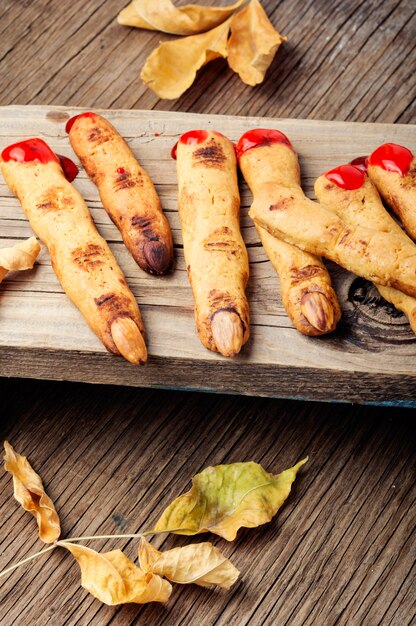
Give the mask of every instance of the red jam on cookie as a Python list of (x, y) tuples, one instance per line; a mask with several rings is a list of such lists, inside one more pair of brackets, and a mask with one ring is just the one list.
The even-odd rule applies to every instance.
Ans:
[(367, 172), (367, 168), (368, 156), (360, 156), (350, 161), (350, 165), (352, 165), (364, 172)]
[(387, 171), (397, 173), (402, 177), (406, 176), (410, 168), (411, 163), (413, 159), (413, 155), (411, 151), (404, 147), (393, 143), (387, 143), (378, 147), (368, 158), (368, 165), (374, 166), (378, 166)]
[(337, 167), (325, 173), (326, 178), (339, 187), (346, 190), (352, 190), (359, 189), (364, 184), (366, 175), (362, 170), (356, 166), (350, 164), (346, 164)]
[(293, 150), (293, 147), (289, 139), (280, 131), (272, 129), (264, 129), (260, 128), (251, 130), (245, 133), (239, 140), (236, 147), (236, 151), (238, 159), (248, 150), (260, 146), (264, 146), (279, 143), (286, 145)]
[(76, 120), (83, 117), (88, 117), (92, 118), (96, 115), (95, 114), (94, 112), (85, 112), (72, 117), (67, 122), (65, 128), (65, 132), (69, 133), (73, 126)]
[[(208, 136), (208, 132), (204, 130), (192, 130), (185, 133), (180, 137), (179, 141), (186, 145), (190, 145), (202, 143), (206, 140)], [(177, 146), (179, 142), (177, 142), (173, 147), (171, 151), (171, 157), (176, 160), (177, 156)]]
[(74, 162), (67, 157), (60, 155), (56, 155), (46, 143), (42, 139), (34, 138), (13, 144), (4, 149), (2, 153), (2, 157), (3, 161), (14, 161), (20, 163), (36, 162), (45, 164), (51, 162), (55, 162), (60, 164), (67, 180), (71, 183), (79, 173), (78, 168)]
[(75, 179), (79, 172), (77, 165), (69, 158), (65, 156), (61, 155), (56, 155), (58, 158), (66, 179), (71, 182)]
[(59, 162), (58, 158), (48, 145), (41, 139), (36, 138), (32, 138), (11, 145), (5, 148), (2, 153), (2, 157), (3, 161), (15, 161), (19, 163), (34, 162), (42, 163)]

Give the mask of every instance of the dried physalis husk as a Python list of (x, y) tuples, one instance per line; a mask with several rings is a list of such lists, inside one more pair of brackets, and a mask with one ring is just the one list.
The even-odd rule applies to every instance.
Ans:
[(231, 36), (229, 41), (228, 64), (240, 77), (243, 82), (249, 85), (254, 86), (262, 82), (269, 67), (281, 43), (287, 39), (279, 34), (269, 20), (258, 0), (252, 0), (249, 5), (234, 15), (231, 22)]
[(218, 586), (228, 590), (237, 580), (239, 572), (229, 560), (222, 554), (220, 550), (208, 542), (187, 545), (162, 552), (153, 547), (146, 539), (142, 538), (139, 549), (140, 566), (144, 571), (153, 573), (167, 578), (172, 582), (180, 584), (194, 584), (204, 587)]
[(47, 495), (44, 489), (41, 478), (39, 476), (30, 465), (26, 457), (22, 456), (14, 451), (13, 447), (6, 440), (4, 443), (5, 452), (4, 461), (4, 468), (13, 476), (14, 496), (24, 509), (29, 512), (36, 518), (39, 529), (39, 535), (41, 540), (46, 543), (52, 543), (59, 539), (60, 533), (60, 521), (54, 505), (52, 501)]
[(170, 583), (159, 576), (150, 572), (145, 572), (138, 568), (120, 549), (105, 553), (99, 553), (89, 548), (67, 542), (62, 541), (58, 544), (70, 551), (77, 561), (81, 570), (81, 586), (102, 602), (111, 606), (129, 603), (145, 604), (151, 602), (165, 602), (169, 599), (172, 589)]
[(119, 24), (150, 30), (154, 30), (177, 35), (192, 35), (204, 32), (218, 26), (231, 16), (234, 11), (242, 4), (244, 0), (240, 0), (227, 7), (216, 7), (202, 6), (193, 4), (176, 8), (170, 0), (134, 0), (118, 14), (118, 20)]
[(35, 237), (32, 237), (11, 247), (0, 249), (0, 283), (9, 271), (15, 271), (32, 269), (41, 249), (39, 243)]
[(201, 67), (214, 59), (221, 57), (227, 58), (227, 47), (231, 18), (215, 28), (205, 33), (163, 43), (150, 54), (141, 72), (141, 78), (160, 98), (173, 99), (180, 97), (194, 82), (197, 72)]

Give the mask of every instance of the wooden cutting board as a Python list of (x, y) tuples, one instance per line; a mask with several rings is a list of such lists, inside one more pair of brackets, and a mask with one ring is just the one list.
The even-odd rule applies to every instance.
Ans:
[[(369, 283), (329, 263), (329, 267), (343, 310), (343, 318), (335, 334), (321, 338), (305, 338), (293, 328), (283, 309), (278, 279), (260, 244), (254, 227), (247, 215), (252, 197), (246, 185), (241, 183), (242, 209), (242, 230), (249, 252), (251, 273), (248, 290), (252, 318), (251, 339), (236, 359), (226, 359), (203, 348), (196, 335), (193, 317), (193, 299), (186, 275), (177, 210), (176, 168), (169, 152), (180, 134), (193, 128), (212, 128), (222, 132), (235, 142), (247, 129), (259, 126), (277, 128), (288, 134), (300, 155), (304, 189), (311, 197), (314, 179), (325, 170), (369, 152), (384, 141), (393, 141), (416, 149), (416, 126), (200, 115), (151, 111), (120, 111), (102, 111), (127, 140), (155, 183), (173, 231), (177, 257), (174, 270), (168, 277), (158, 278), (147, 275), (135, 264), (123, 244), (119, 233), (101, 206), (97, 190), (82, 170), (74, 183), (86, 200), (99, 230), (108, 241), (140, 305), (148, 335), (149, 361), (145, 367), (137, 368), (107, 352), (63, 292), (52, 270), (47, 252), (44, 247), (35, 270), (9, 275), (0, 287), (0, 375), (143, 386), (181, 388), (242, 394), (359, 402), (391, 403), (416, 401), (416, 339), (403, 315), (384, 302)], [(0, 108), (0, 149), (13, 142), (33, 136), (44, 138), (56, 152), (75, 158), (64, 130), (65, 120), (81, 110), (43, 106), (13, 106)], [(1, 179), (0, 184), (0, 246), (10, 245), (33, 234), (19, 204)]]

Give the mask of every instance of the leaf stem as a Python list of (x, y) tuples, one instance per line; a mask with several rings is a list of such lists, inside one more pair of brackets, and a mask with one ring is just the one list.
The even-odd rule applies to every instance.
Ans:
[(0, 573), (0, 578), (6, 575), (17, 568), (26, 563), (42, 555), (55, 549), (55, 548), (57, 544), (54, 543), (54, 544), (18, 562), (6, 569), (1, 572)]
[[(89, 540), (110, 539), (133, 538), (139, 538), (143, 537), (145, 533), (139, 533), (135, 534), (124, 534), (102, 535), (88, 536), (76, 537), (72, 537), (61, 540), (66, 543), (74, 543)], [(61, 544), (58, 540), (57, 545)]]
[[(18, 562), (6, 569), (0, 572), (0, 578), (6, 575), (19, 567), (44, 554), (51, 551), (63, 543), (75, 543), (85, 541), (104, 539), (135, 539), (135, 538), (139, 539), (146, 536), (174, 532), (176, 529), (172, 530), (163, 530), (159, 531), (151, 530), (145, 531), (141, 533), (129, 534), (118, 534), (72, 537), (54, 542), (54, 544)], [(178, 529), (179, 530), (187, 530), (185, 529)]]

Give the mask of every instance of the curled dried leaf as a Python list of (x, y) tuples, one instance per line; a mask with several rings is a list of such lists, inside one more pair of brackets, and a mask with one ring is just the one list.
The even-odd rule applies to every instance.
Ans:
[(289, 495), (292, 484), (300, 467), (306, 463), (306, 458), (293, 467), (275, 476), (267, 472), (258, 464), (251, 462), (209, 467), (193, 478), (191, 490), (175, 499), (162, 515), (156, 524), (155, 530), (187, 535), (211, 532), (231, 541), (235, 538), (240, 527), (256, 527), (270, 521)]
[(269, 67), (279, 47), (287, 38), (280, 35), (271, 23), (258, 0), (252, 0), (249, 5), (234, 15), (231, 22), (231, 36), (229, 42), (228, 63), (232, 70), (239, 74), (242, 81), (249, 85), (254, 86), (262, 82)]
[(41, 249), (40, 244), (34, 236), (13, 246), (1, 249), (0, 250), (0, 283), (9, 271), (16, 271), (32, 269)]
[(236, 581), (239, 575), (239, 571), (232, 564), (221, 552), (218, 548), (207, 542), (189, 545), (172, 549), (165, 552), (161, 552), (154, 548), (146, 539), (142, 538), (139, 548), (140, 567), (145, 571), (154, 573), (167, 578), (173, 582), (181, 584), (194, 584), (204, 587), (218, 586), (228, 590)]
[(117, 19), (120, 24), (144, 29), (160, 31), (166, 33), (178, 35), (192, 35), (201, 33), (216, 27), (228, 19), (237, 8), (241, 6), (244, 0), (239, 0), (228, 7), (216, 7), (202, 6), (193, 4), (180, 7), (175, 7), (171, 0), (133, 0), (127, 7), (120, 12)]
[(172, 589), (170, 583), (159, 576), (150, 572), (144, 572), (139, 568), (120, 550), (116, 550), (101, 554), (84, 546), (61, 541), (59, 545), (70, 551), (77, 561), (81, 570), (81, 586), (102, 602), (111, 606), (129, 603), (145, 604), (151, 602), (165, 602), (169, 599)]
[(14, 496), (24, 509), (32, 514), (36, 519), (38, 524), (40, 539), (46, 543), (52, 543), (59, 539), (60, 533), (60, 521), (52, 500), (48, 497), (44, 489), (41, 478), (39, 476), (30, 465), (26, 457), (22, 456), (14, 451), (13, 447), (6, 441), (4, 443), (5, 454), (4, 458), (5, 468), (13, 477), (14, 492)]
[(173, 99), (180, 97), (194, 82), (197, 72), (201, 67), (214, 59), (221, 57), (227, 58), (227, 45), (231, 19), (230, 18), (219, 26), (205, 33), (163, 43), (150, 54), (141, 72), (141, 78), (160, 98)]

